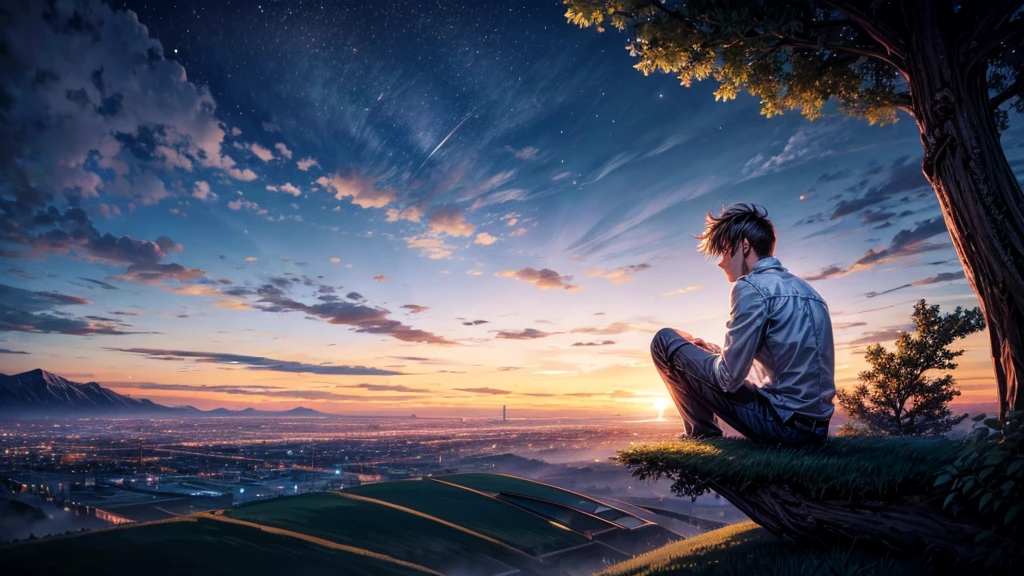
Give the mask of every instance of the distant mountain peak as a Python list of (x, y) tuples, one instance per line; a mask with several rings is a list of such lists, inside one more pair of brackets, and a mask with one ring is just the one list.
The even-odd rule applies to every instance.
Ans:
[(328, 415), (306, 407), (299, 407), (286, 411), (263, 411), (250, 407), (240, 410), (229, 410), (224, 408), (202, 411), (190, 406), (180, 407), (169, 407), (141, 398), (133, 398), (106, 388), (96, 382), (78, 383), (42, 369), (37, 368), (19, 374), (11, 375), (0, 374), (0, 416), (16, 417), (35, 416), (78, 416), (82, 415), (137, 416), (325, 416)]

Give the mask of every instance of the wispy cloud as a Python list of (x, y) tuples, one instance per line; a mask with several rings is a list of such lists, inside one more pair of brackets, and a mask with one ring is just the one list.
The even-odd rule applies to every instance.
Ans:
[(804, 278), (809, 281), (821, 280), (843, 276), (855, 272), (870, 269), (876, 266), (931, 251), (945, 248), (949, 245), (945, 243), (928, 243), (924, 241), (947, 232), (944, 221), (940, 216), (918, 223), (914, 229), (903, 229), (894, 236), (889, 246), (881, 250), (871, 249), (849, 267), (831, 266), (814, 275)]
[(865, 294), (866, 297), (871, 298), (900, 290), (905, 288), (929, 285), (944, 282), (961, 280), (965, 279), (965, 272), (961, 271), (941, 273), (937, 275), (919, 280), (893, 288), (880, 292), (869, 292)]
[(315, 364), (275, 359), (267, 357), (211, 352), (145, 348), (111, 348), (105, 349), (134, 354), (160, 360), (181, 362), (186, 361), (224, 365), (238, 366), (250, 370), (255, 370), (326, 375), (359, 375), (368, 376), (391, 375), (401, 375), (401, 372), (360, 366), (354, 366), (323, 364)]
[(588, 271), (588, 277), (602, 277), (607, 279), (616, 284), (627, 283), (632, 281), (633, 274), (651, 268), (650, 264), (645, 263), (624, 266), (608, 271), (601, 269), (592, 269)]

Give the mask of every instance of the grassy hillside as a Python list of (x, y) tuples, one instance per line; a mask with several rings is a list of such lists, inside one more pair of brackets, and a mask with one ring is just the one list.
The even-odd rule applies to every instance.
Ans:
[(343, 544), (363, 548), (428, 567), (444, 573), (494, 574), (527, 564), (525, 554), (467, 531), (424, 517), (378, 503), (334, 493), (323, 493), (281, 498), (230, 510), (226, 514), (233, 518), (281, 528)]
[(927, 574), (936, 573), (938, 567), (921, 565), (919, 559), (891, 557), (885, 554), (854, 547), (823, 549), (796, 544), (774, 536), (752, 522), (744, 522), (675, 543), (622, 562), (600, 572), (600, 576), (724, 576), (747, 574), (789, 576), (794, 575), (840, 575), (877, 576)]
[(533, 555), (537, 555), (586, 543), (587, 539), (578, 534), (564, 530), (539, 517), (484, 495), (437, 481), (426, 479), (397, 481), (366, 485), (347, 490), (347, 493), (360, 495), (406, 507), (458, 525), (494, 538)]
[(52, 538), (0, 549), (0, 563), (3, 574), (80, 574), (137, 575), (141, 573), (186, 574), (260, 574), (337, 573), (338, 566), (344, 566), (347, 574), (371, 576), (419, 576), (435, 573), (362, 553), (327, 547), (287, 536), (204, 517), (127, 526), (72, 536)]

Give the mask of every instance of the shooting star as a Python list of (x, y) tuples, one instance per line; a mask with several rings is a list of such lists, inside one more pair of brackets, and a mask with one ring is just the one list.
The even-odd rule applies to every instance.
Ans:
[(439, 150), (456, 132), (476, 111), (479, 105), (472, 110), (454, 127), (452, 131), (448, 133), (426, 158), (419, 168), (415, 171), (410, 179), (413, 179), (431, 158), (435, 154), (439, 151)]

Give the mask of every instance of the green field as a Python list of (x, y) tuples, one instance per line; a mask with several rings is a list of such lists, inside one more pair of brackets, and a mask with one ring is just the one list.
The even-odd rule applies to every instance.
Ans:
[(359, 486), (345, 491), (351, 493), (404, 506), (453, 523), (494, 538), (533, 555), (537, 555), (586, 543), (587, 539), (577, 534), (555, 526), (543, 519), (497, 500), (460, 488), (432, 480), (405, 480)]
[(550, 501), (577, 509), (630, 528), (644, 524), (644, 521), (626, 513), (608, 507), (592, 499), (580, 496), (559, 488), (511, 476), (496, 474), (457, 474), (438, 477), (441, 480), (468, 487), (485, 492), (508, 492)]
[(302, 495), (272, 500), (230, 510), (227, 514), (234, 518), (280, 528), (383, 554), (445, 573), (482, 574), (506, 572), (509, 568), (496, 560), (515, 566), (523, 566), (523, 558), (508, 548), (480, 537), (420, 516), (378, 504), (351, 499), (338, 494), (324, 493)]
[(38, 574), (42, 575), (75, 574), (133, 575), (144, 574), (222, 574), (226, 573), (251, 574), (339, 574), (397, 576), (422, 575), (430, 573), (384, 560), (322, 546), (291, 537), (268, 533), (257, 529), (203, 518), (192, 521), (179, 521), (124, 527), (0, 548), (0, 565), (4, 574)]
[(790, 576), (795, 574), (816, 575), (855, 574), (859, 576), (894, 576), (941, 573), (940, 567), (924, 565), (917, 558), (897, 557), (852, 546), (838, 547), (828, 549), (798, 544), (775, 537), (752, 522), (744, 522), (671, 544), (615, 565), (599, 573), (600, 576), (728, 576), (741, 574)]

